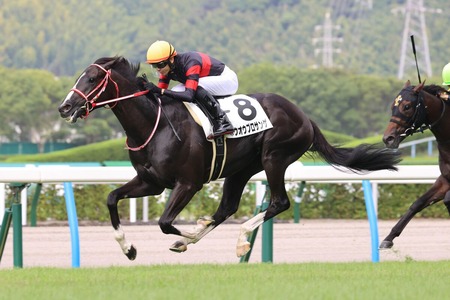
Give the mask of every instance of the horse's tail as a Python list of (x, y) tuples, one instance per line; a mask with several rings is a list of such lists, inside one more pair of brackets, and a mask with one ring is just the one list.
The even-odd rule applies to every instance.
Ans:
[(341, 166), (356, 172), (381, 170), (386, 169), (393, 170), (397, 170), (396, 165), (401, 161), (400, 152), (390, 149), (377, 147), (376, 145), (364, 144), (358, 146), (354, 148), (334, 147), (327, 141), (316, 124), (311, 121), (314, 131), (314, 139), (310, 151), (316, 152), (328, 163), (336, 167)]

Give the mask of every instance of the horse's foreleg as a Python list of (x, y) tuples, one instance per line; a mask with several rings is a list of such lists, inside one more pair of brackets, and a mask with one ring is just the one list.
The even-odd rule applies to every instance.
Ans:
[(137, 251), (133, 244), (130, 243), (126, 241), (124, 232), (120, 225), (119, 226), (118, 228), (114, 230), (115, 239), (119, 244), (123, 252), (130, 260), (134, 260), (136, 258), (137, 252)]
[(441, 200), (448, 191), (450, 187), (445, 179), (443, 179), (441, 175), (430, 190), (420, 197), (412, 204), (408, 210), (400, 219), (390, 232), (381, 243), (379, 247), (381, 249), (388, 249), (392, 248), (394, 239), (399, 236), (407, 225), (416, 214), (421, 211), (425, 208)]
[(140, 197), (150, 195), (160, 194), (164, 189), (160, 187), (155, 187), (148, 184), (139, 179), (137, 176), (121, 187), (113, 191), (108, 195), (107, 204), (110, 215), (111, 221), (114, 231), (114, 235), (116, 240), (119, 244), (123, 252), (130, 260), (134, 260), (136, 258), (137, 252), (136, 248), (130, 243), (126, 240), (124, 232), (121, 226), (118, 211), (117, 205), (120, 200), (126, 197)]
[(445, 195), (444, 199), (443, 201), (449, 213), (450, 216), (450, 192), (447, 192)]
[(223, 187), (223, 195), (217, 210), (212, 217), (203, 217), (198, 220), (193, 232), (180, 232), (184, 238), (174, 243), (170, 249), (171, 250), (177, 252), (183, 252), (187, 250), (187, 245), (192, 244), (197, 242), (232, 215), (237, 211), (242, 193), (248, 181), (253, 174), (260, 170), (261, 167), (257, 164), (253, 166), (249, 167), (244, 170), (226, 178)]
[(121, 194), (117, 191), (121, 189), (119, 188), (110, 193), (108, 197), (107, 203), (110, 215), (111, 221), (114, 231), (114, 235), (116, 240), (119, 244), (121, 248), (123, 253), (131, 260), (135, 260), (137, 253), (136, 248), (130, 243), (126, 241), (124, 232), (121, 226), (118, 211), (117, 205), (119, 200), (122, 199), (119, 195)]
[(199, 223), (196, 227), (193, 232), (181, 231), (172, 224), (176, 217), (189, 202), (195, 194), (203, 186), (200, 184), (196, 185), (188, 184), (178, 184), (172, 191), (169, 203), (164, 212), (160, 218), (158, 223), (163, 233), (179, 235), (183, 237), (183, 239), (174, 243), (169, 249), (175, 252), (185, 252), (188, 244), (193, 242), (198, 234), (199, 234), (209, 226), (213, 227), (210, 225), (213, 223), (206, 220), (198, 222)]
[(187, 250), (187, 245), (191, 244), (195, 244), (197, 242), (216, 227), (214, 221), (211, 217), (203, 217), (197, 220), (197, 225), (195, 226), (193, 231), (185, 232), (187, 231), (181, 231), (181, 235), (184, 237), (180, 240), (175, 242), (169, 249), (172, 251), (181, 253)]

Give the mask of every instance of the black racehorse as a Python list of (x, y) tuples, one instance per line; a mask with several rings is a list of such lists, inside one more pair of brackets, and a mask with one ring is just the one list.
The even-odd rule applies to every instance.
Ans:
[(172, 190), (168, 205), (158, 221), (163, 233), (183, 236), (181, 240), (172, 245), (171, 250), (179, 252), (185, 251), (189, 243), (194, 243), (237, 211), (243, 189), (251, 177), (258, 172), (265, 170), (271, 193), (270, 204), (267, 210), (244, 223), (238, 240), (237, 253), (240, 257), (250, 249), (246, 238), (250, 232), (262, 223), (289, 208), (290, 204), (285, 188), (284, 176), (286, 168), (301, 157), (308, 150), (316, 152), (326, 161), (335, 166), (341, 166), (355, 172), (388, 169), (395, 170), (400, 159), (396, 151), (371, 145), (361, 145), (355, 148), (338, 148), (328, 143), (315, 123), (290, 101), (278, 95), (258, 93), (250, 95), (258, 101), (272, 123), (273, 128), (250, 136), (225, 140), (227, 145), (226, 162), (220, 177), (224, 179), (222, 199), (216, 212), (212, 217), (200, 219), (192, 231), (181, 231), (172, 224), (175, 218), (209, 179), (213, 156), (212, 143), (207, 140), (201, 127), (195, 122), (182, 102), (164, 96), (146, 95), (138, 89), (138, 67), (122, 57), (101, 58), (86, 68), (59, 107), (60, 116), (73, 123), (79, 118), (85, 118), (92, 110), (108, 104), (126, 132), (130, 160), (138, 175), (108, 195), (107, 204), (116, 238), (128, 259), (135, 259), (136, 248), (126, 241), (120, 223), (117, 206), (119, 199), (161, 194), (166, 187)]
[(439, 165), (441, 174), (430, 189), (416, 200), (393, 228), (389, 234), (380, 244), (380, 248), (384, 249), (393, 247), (393, 239), (400, 235), (403, 230), (412, 218), (419, 212), (425, 208), (443, 199), (446, 206), (450, 214), (450, 110), (447, 109), (447, 105), (441, 97), (446, 93), (445, 89), (436, 85), (425, 85), (422, 83), (416, 86), (411, 86), (408, 80), (392, 104), (392, 115), (389, 123), (384, 133), (383, 140), (385, 144), (388, 148), (398, 148), (399, 144), (408, 136), (416, 132), (426, 129), (430, 129), (436, 138), (439, 154)]

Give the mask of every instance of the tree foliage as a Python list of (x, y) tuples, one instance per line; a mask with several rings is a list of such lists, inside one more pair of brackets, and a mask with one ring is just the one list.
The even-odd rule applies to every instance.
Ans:
[(2, 112), (2, 118), (0, 118), (0, 135), (11, 141), (30, 141), (40, 144), (44, 144), (46, 140), (50, 138), (60, 120), (59, 119), (58, 113), (55, 109), (68, 89), (67, 80), (55, 78), (53, 74), (44, 70), (33, 70), (29, 69), (19, 70), (15, 70), (0, 68), (0, 100), (0, 109)]
[(266, 63), (252, 66), (239, 73), (240, 81), (240, 92), (244, 93), (265, 92), (276, 92), (291, 100), (314, 120), (322, 129), (333, 130), (339, 129), (339, 132), (361, 138), (382, 133), (387, 123), (390, 112), (390, 106), (393, 100), (403, 85), (402, 81), (392, 78), (383, 78), (371, 75), (356, 75), (340, 69), (319, 69), (315, 70), (276, 66)]
[[(144, 60), (147, 47), (156, 39), (172, 40), (179, 52), (190, 50), (204, 51), (224, 61), (238, 72), (240, 83), (239, 93), (266, 92), (279, 93), (297, 104), (324, 130), (336, 131), (359, 138), (382, 133), (389, 116), (389, 106), (404, 83), (394, 78), (397, 70), (403, 26), (403, 16), (392, 14), (391, 9), (403, 6), (404, 1), (377, 1), (370, 10), (361, 8), (357, 1), (351, 5), (330, 5), (329, 1), (269, 0), (246, 1), (196, 0), (189, 2), (170, 0), (161, 2), (109, 0), (101, 1), (74, 0), (56, 1), (19, 0), (3, 2), (0, 14), (0, 83), (0, 107), (3, 113), (0, 122), (0, 141), (31, 141), (42, 145), (48, 140), (83, 143), (89, 143), (123, 136), (123, 129), (109, 110), (97, 110), (88, 119), (69, 126), (59, 118), (56, 108), (70, 89), (79, 73), (97, 58), (104, 56), (122, 55), (134, 62)], [(311, 68), (321, 63), (314, 53), (318, 46), (311, 41), (316, 35), (315, 26), (322, 24), (325, 12), (331, 12), (333, 22), (340, 25), (339, 36), (345, 40), (339, 44), (340, 52), (334, 56), (336, 69)], [(430, 49), (434, 69), (437, 74), (450, 56), (450, 40), (440, 38), (445, 35), (446, 19), (437, 15), (427, 19)], [(446, 3), (442, 0), (429, 0), (426, 4), (431, 7), (438, 7)], [(427, 83), (440, 83), (439, 75), (428, 79)], [(414, 69), (408, 75), (415, 81), (416, 74)], [(418, 48), (418, 56), (423, 54)]]
[[(46, 0), (3, 1), (0, 17), (0, 64), (12, 68), (27, 68), (46, 69), (58, 75), (72, 75), (81, 70), (95, 59), (104, 56), (123, 55), (134, 61), (144, 61), (146, 50), (152, 41), (159, 39), (171, 40), (179, 51), (196, 50), (205, 51), (227, 62), (232, 68), (240, 70), (255, 63), (268, 62), (306, 68), (321, 64), (322, 55), (316, 51), (323, 46), (318, 39), (314, 44), (313, 39), (323, 37), (322, 27), (326, 13), (331, 13), (332, 24), (340, 27), (333, 30), (333, 37), (342, 38), (342, 42), (335, 41), (333, 49), (341, 51), (332, 57), (336, 65), (356, 73), (390, 76), (397, 73), (405, 17), (402, 13), (392, 14), (393, 9), (400, 11), (406, 1), (375, 1), (370, 9), (364, 5), (368, 1), (329, 1), (325, 0), (311, 1), (289, 0), (239, 0), (226, 1), (196, 0), (185, 2), (175, 0), (159, 1), (136, 0), (132, 1), (116, 0), (95, 1), (81, 0)], [(447, 19), (445, 14), (425, 13), (433, 72), (438, 75), (450, 56), (450, 40), (441, 37), (446, 36)], [(446, 0), (426, 0), (426, 6), (432, 8), (444, 8), (448, 4)], [(407, 65), (411, 67), (408, 76), (415, 79), (415, 70), (410, 60)], [(418, 56), (423, 55), (423, 49), (418, 49)]]

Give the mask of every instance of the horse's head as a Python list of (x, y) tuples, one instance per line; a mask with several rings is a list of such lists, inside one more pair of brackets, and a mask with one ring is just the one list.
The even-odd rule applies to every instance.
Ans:
[(408, 80), (392, 104), (392, 115), (389, 123), (384, 133), (383, 140), (387, 148), (397, 148), (401, 142), (408, 136), (420, 130), (420, 126), (425, 123), (426, 113), (423, 100), (423, 94), (422, 90), (424, 86), (424, 82), (416, 86), (411, 86), (409, 80)]
[(58, 108), (61, 117), (66, 119), (68, 122), (73, 123), (79, 118), (86, 118), (91, 111), (103, 105), (98, 104), (101, 100), (118, 98), (120, 93), (119, 86), (117, 79), (112, 79), (112, 71), (119, 69), (122, 74), (124, 70), (128, 70), (127, 74), (134, 78), (139, 69), (139, 66), (131, 66), (127, 60), (122, 57), (111, 57), (109, 58), (103, 58), (99, 59), (94, 63), (87, 67), (78, 78), (75, 84)]

